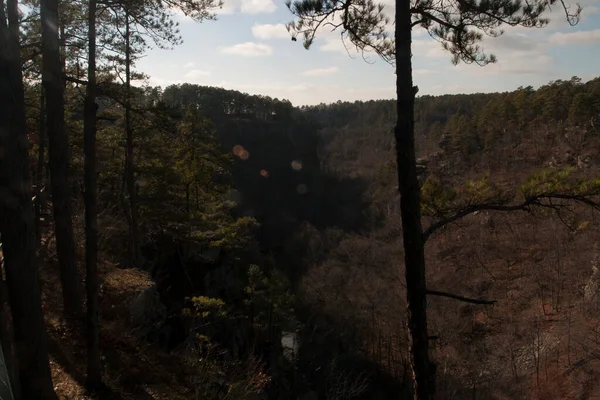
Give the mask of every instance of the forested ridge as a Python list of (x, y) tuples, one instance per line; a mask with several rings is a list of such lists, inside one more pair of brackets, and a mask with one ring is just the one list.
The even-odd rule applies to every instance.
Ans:
[[(393, 41), (379, 26), (387, 20), (372, 2), (299, 2), (287, 4), (297, 21), (288, 26), (293, 38), (301, 34), (309, 48), (323, 13), (344, 11), (343, 36), (360, 50), (371, 48), (398, 67), (398, 99), (346, 102), (297, 107), (286, 100), (191, 84), (152, 87), (134, 67), (150, 46), (169, 47), (182, 43), (171, 13), (174, 8), (198, 21), (214, 19), (218, 2), (194, 0), (82, 2), (0, 0), (0, 231), (1, 235), (0, 338), (5, 369), (1, 371), (0, 397), (10, 399), (444, 399), (593, 398), (600, 395), (599, 312), (600, 78), (557, 80), (537, 88), (522, 87), (510, 92), (419, 97), (403, 52), (405, 39), (399, 23)], [(546, 5), (498, 7), (491, 2), (475, 2), (461, 10), (462, 21), (430, 4), (409, 10), (442, 41), (457, 62), (493, 63), (494, 57), (482, 54), (465, 18), (494, 37), (495, 23), (543, 27)]]

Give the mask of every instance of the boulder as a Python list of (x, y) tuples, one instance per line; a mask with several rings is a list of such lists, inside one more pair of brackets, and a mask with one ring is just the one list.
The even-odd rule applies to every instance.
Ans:
[(156, 283), (152, 282), (150, 286), (145, 289), (133, 300), (129, 306), (130, 322), (141, 335), (146, 336), (154, 332), (159, 331), (165, 322), (167, 317), (167, 311), (165, 305), (161, 302), (159, 292), (158, 294)]

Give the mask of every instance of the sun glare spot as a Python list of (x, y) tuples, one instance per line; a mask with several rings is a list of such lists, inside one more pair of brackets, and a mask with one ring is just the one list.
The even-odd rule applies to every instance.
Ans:
[(233, 154), (236, 156), (240, 157), (241, 155), (244, 151), (244, 147), (240, 145), (235, 145), (233, 148)]
[(302, 169), (302, 162), (298, 160), (294, 160), (291, 162), (291, 166), (294, 170), (298, 171)]
[(232, 150), (234, 155), (238, 157), (242, 160), (245, 160), (249, 158), (249, 152), (241, 145), (235, 145)]

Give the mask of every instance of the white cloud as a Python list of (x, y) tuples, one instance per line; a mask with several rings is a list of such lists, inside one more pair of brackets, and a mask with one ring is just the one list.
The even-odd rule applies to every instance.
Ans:
[(177, 22), (191, 22), (194, 20), (193, 19), (185, 15), (185, 13), (180, 9), (176, 7), (171, 7), (170, 10), (174, 18)]
[(277, 7), (272, 0), (242, 0), (241, 7), (241, 12), (250, 14), (267, 13), (271, 13), (275, 11)]
[(287, 30), (284, 24), (255, 24), (252, 28), (252, 33), (256, 38), (265, 39), (272, 39), (276, 38), (281, 39), (290, 39), (290, 35)]
[(492, 38), (486, 37), (484, 40), (484, 44), (486, 48), (515, 51), (521, 51), (525, 52), (534, 51), (539, 48), (539, 41), (536, 41), (531, 38), (525, 32), (507, 32), (496, 38)]
[(327, 52), (332, 52), (348, 56), (349, 55), (357, 54), (358, 52), (355, 46), (348, 40), (342, 40), (339, 34), (332, 37), (324, 37), (326, 43), (320, 46), (319, 50)]
[(190, 79), (195, 79), (203, 76), (207, 76), (211, 74), (209, 73), (211, 72), (197, 69), (192, 69), (185, 74), (184, 77)]
[(435, 72), (431, 70), (427, 69), (414, 69), (413, 71), (413, 75), (418, 76), (422, 76), (435, 74)]
[(189, 62), (185, 64), (184, 63), (183, 68), (191, 68), (195, 66), (195, 63), (193, 62)]
[(596, 14), (600, 12), (600, 8), (596, 6), (592, 5), (593, 6), (588, 6), (583, 8), (582, 15), (582, 17), (586, 17), (590, 15)]
[(412, 50), (413, 54), (417, 57), (434, 58), (442, 58), (444, 57), (449, 58), (449, 54), (443, 49), (440, 43), (433, 39), (421, 39), (417, 40), (412, 40)]
[(291, 92), (303, 92), (311, 89), (315, 86), (311, 84), (306, 84), (302, 83), (304, 84), (298, 84), (290, 86), (288, 89)]
[[(181, 80), (163, 79), (157, 77), (151, 76), (150, 77), (147, 83), (151, 86), (159, 86), (164, 87), (175, 84), (180, 84), (185, 83)], [(132, 84), (136, 83), (136, 86), (143, 86), (144, 81), (133, 81)]]
[(330, 75), (335, 73), (339, 71), (339, 67), (330, 67), (328, 68), (320, 68), (307, 70), (301, 73), (301, 75), (308, 76), (321, 76)]
[(218, 9), (215, 13), (218, 15), (227, 15), (234, 14), (239, 8), (239, 1), (235, 0), (224, 0), (222, 5), (220, 9)]
[(519, 75), (532, 77), (549, 76), (554, 73), (554, 66), (553, 59), (549, 56), (542, 52), (532, 52), (530, 53), (516, 52), (512, 54), (505, 54), (498, 57), (498, 63), (490, 64), (484, 67), (473, 65), (460, 64), (451, 68), (465, 73), (472, 77), (484, 77), (514, 75)]
[(247, 42), (227, 47), (221, 49), (221, 53), (226, 54), (233, 55), (237, 55), (249, 57), (260, 56), (270, 56), (273, 52), (272, 48), (268, 45), (251, 42)]
[(343, 92), (346, 96), (342, 95), (338, 90), (337, 97), (344, 101), (362, 100), (363, 101), (374, 99), (391, 99), (396, 97), (396, 89), (394, 85), (390, 85), (385, 87), (374, 87), (370, 88), (350, 89), (343, 90)]
[(420, 26), (417, 26), (413, 28), (411, 34), (412, 38), (419, 38), (428, 36), (428, 30)]
[(215, 11), (217, 15), (229, 15), (234, 14), (239, 11), (243, 13), (250, 14), (273, 13), (277, 8), (273, 0), (223, 0), (224, 3), (220, 10)]
[(581, 31), (566, 33), (556, 33), (550, 36), (549, 42), (558, 45), (566, 45), (589, 44), (594, 44), (600, 42), (600, 29), (593, 30)]
[[(555, 73), (556, 64), (548, 52), (550, 47), (542, 33), (510, 30), (498, 38), (484, 37), (481, 45), (486, 55), (494, 54), (497, 58), (497, 62), (483, 67), (474, 64), (468, 65), (461, 62), (455, 67), (450, 65), (451, 54), (442, 49), (436, 41), (422, 42), (414, 52), (416, 56), (433, 57), (444, 57), (449, 61), (447, 70), (464, 74), (465, 78), (470, 77), (475, 78), (509, 76), (520, 76), (532, 79), (539, 77), (549, 76)], [(445, 86), (444, 89), (451, 90), (451, 88)]]

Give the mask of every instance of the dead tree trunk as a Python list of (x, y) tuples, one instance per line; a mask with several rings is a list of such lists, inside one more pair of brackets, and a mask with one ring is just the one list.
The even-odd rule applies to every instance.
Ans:
[(69, 148), (68, 139), (64, 124), (64, 89), (58, 29), (58, 0), (40, 0), (40, 13), (42, 22), (42, 44), (43, 64), (42, 73), (43, 87), (46, 93), (47, 133), (49, 141), (49, 160), (53, 209), (57, 250), (63, 294), (63, 302), (66, 315), (78, 317), (82, 315), (82, 299), (75, 257), (75, 250), (70, 199), (69, 174)]
[[(8, 0), (5, 8), (4, 0), (0, 1), (0, 228), (8, 290), (8, 294), (13, 322), (21, 392), (24, 399), (58, 399), (53, 389), (48, 357), (47, 343), (36, 264), (33, 210), (26, 130), (26, 118), (19, 46), (18, 4), (17, 0)], [(6, 8), (9, 24), (4, 13)]]

